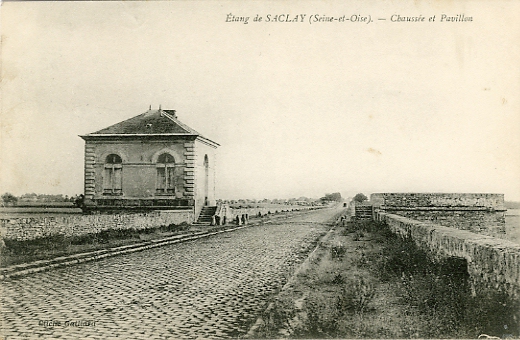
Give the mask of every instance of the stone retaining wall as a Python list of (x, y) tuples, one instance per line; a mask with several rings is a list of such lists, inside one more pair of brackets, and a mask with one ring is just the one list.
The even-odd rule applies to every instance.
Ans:
[(468, 193), (376, 193), (371, 195), (370, 200), (374, 207), (374, 213), (381, 212), (394, 214), (421, 221), (428, 221), (436, 224), (493, 236), (505, 233), (505, 217), (504, 194)]
[(384, 205), (388, 207), (483, 207), (493, 209), (504, 209), (504, 194), (472, 193), (373, 193), (370, 198), (370, 202), (376, 205)]
[(506, 240), (439, 225), (414, 220), (397, 215), (379, 212), (376, 217), (387, 224), (393, 232), (404, 237), (411, 237), (418, 246), (428, 250), (435, 256), (439, 258), (451, 257), (467, 259), (468, 267), (468, 272), (474, 287), (486, 287), (501, 290), (515, 297), (520, 297), (520, 245)]
[(0, 219), (0, 235), (3, 239), (7, 239), (23, 241), (55, 235), (74, 236), (78, 236), (113, 229), (143, 229), (173, 224), (179, 224), (183, 222), (192, 223), (194, 218), (192, 210), (178, 211), (168, 210), (170, 211), (155, 211), (143, 213), (93, 214), (95, 215), (79, 214), (56, 215), (50, 214), (40, 214), (34, 217), (12, 217)]

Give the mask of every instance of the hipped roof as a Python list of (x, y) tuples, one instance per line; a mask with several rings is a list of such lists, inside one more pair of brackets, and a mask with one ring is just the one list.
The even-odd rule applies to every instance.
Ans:
[(134, 117), (115, 124), (95, 132), (82, 136), (82, 138), (97, 137), (121, 136), (129, 137), (134, 136), (138, 137), (143, 136), (194, 136), (199, 137), (218, 146), (218, 144), (203, 136), (198, 132), (178, 120), (174, 110), (151, 110)]

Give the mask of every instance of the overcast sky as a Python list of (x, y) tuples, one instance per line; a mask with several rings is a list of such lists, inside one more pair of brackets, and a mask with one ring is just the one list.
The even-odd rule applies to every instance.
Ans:
[[(151, 103), (153, 108), (176, 109), (180, 120), (220, 144), (217, 163), (217, 196), (221, 198), (257, 198), (318, 197), (337, 190), (345, 196), (361, 192), (479, 192), (504, 193), (509, 200), (520, 200), (520, 2), (514, 1), (386, 1), (381, 4), (352, 1), (347, 4), (333, 1), (279, 2), (167, 1), (163, 2), (15, 2), (2, 3), (2, 86), (0, 192), (80, 194), (83, 190), (83, 141), (78, 135), (93, 132), (146, 111)], [(324, 16), (371, 16), (373, 23), (335, 22), (309, 22), (309, 15)], [(307, 14), (303, 23), (265, 22), (269, 13), (272, 21), (275, 14)], [(435, 22), (391, 22), (391, 15), (411, 16), (437, 17)], [(439, 22), (442, 14), (472, 17), (472, 22)], [(250, 17), (248, 24), (225, 21), (229, 14)], [(256, 13), (264, 17), (263, 23), (251, 22)]]

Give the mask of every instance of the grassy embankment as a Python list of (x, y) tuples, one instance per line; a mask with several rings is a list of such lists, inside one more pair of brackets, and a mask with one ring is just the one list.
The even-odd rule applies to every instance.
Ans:
[(503, 337), (520, 336), (520, 301), (512, 301), (503, 294), (491, 291), (481, 291), (472, 296), (465, 261), (455, 259), (436, 262), (409, 240), (402, 240), (391, 234), (385, 226), (371, 223), (351, 223), (346, 227), (338, 227), (321, 242), (317, 250), (302, 267), (285, 290), (272, 300), (272, 307), (264, 312), (261, 325), (254, 336), (260, 338), (292, 337), (297, 338), (476, 338), (481, 334)]
[(40, 260), (47, 260), (57, 257), (111, 248), (125, 245), (136, 244), (141, 242), (190, 232), (190, 226), (186, 224), (178, 225), (162, 226), (140, 230), (132, 229), (128, 229), (108, 230), (97, 233), (90, 233), (85, 235), (69, 237), (59, 234), (27, 241), (21, 241), (5, 239), (4, 244), (0, 258), (0, 267), (6, 267), (12, 265)]

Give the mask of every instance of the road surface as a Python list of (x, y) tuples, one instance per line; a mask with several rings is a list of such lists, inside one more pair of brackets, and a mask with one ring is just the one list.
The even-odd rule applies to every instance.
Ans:
[(28, 338), (77, 339), (82, 338), (105, 339), (225, 338), (243, 336), (266, 305), (269, 298), (281, 288), (297, 265), (303, 261), (308, 250), (312, 248), (315, 240), (329, 228), (326, 224), (341, 208), (309, 212), (299, 216), (179, 244), (162, 247), (102, 260), (30, 275), (1, 283), (1, 303), (3, 322), (3, 337), (9, 339)]

